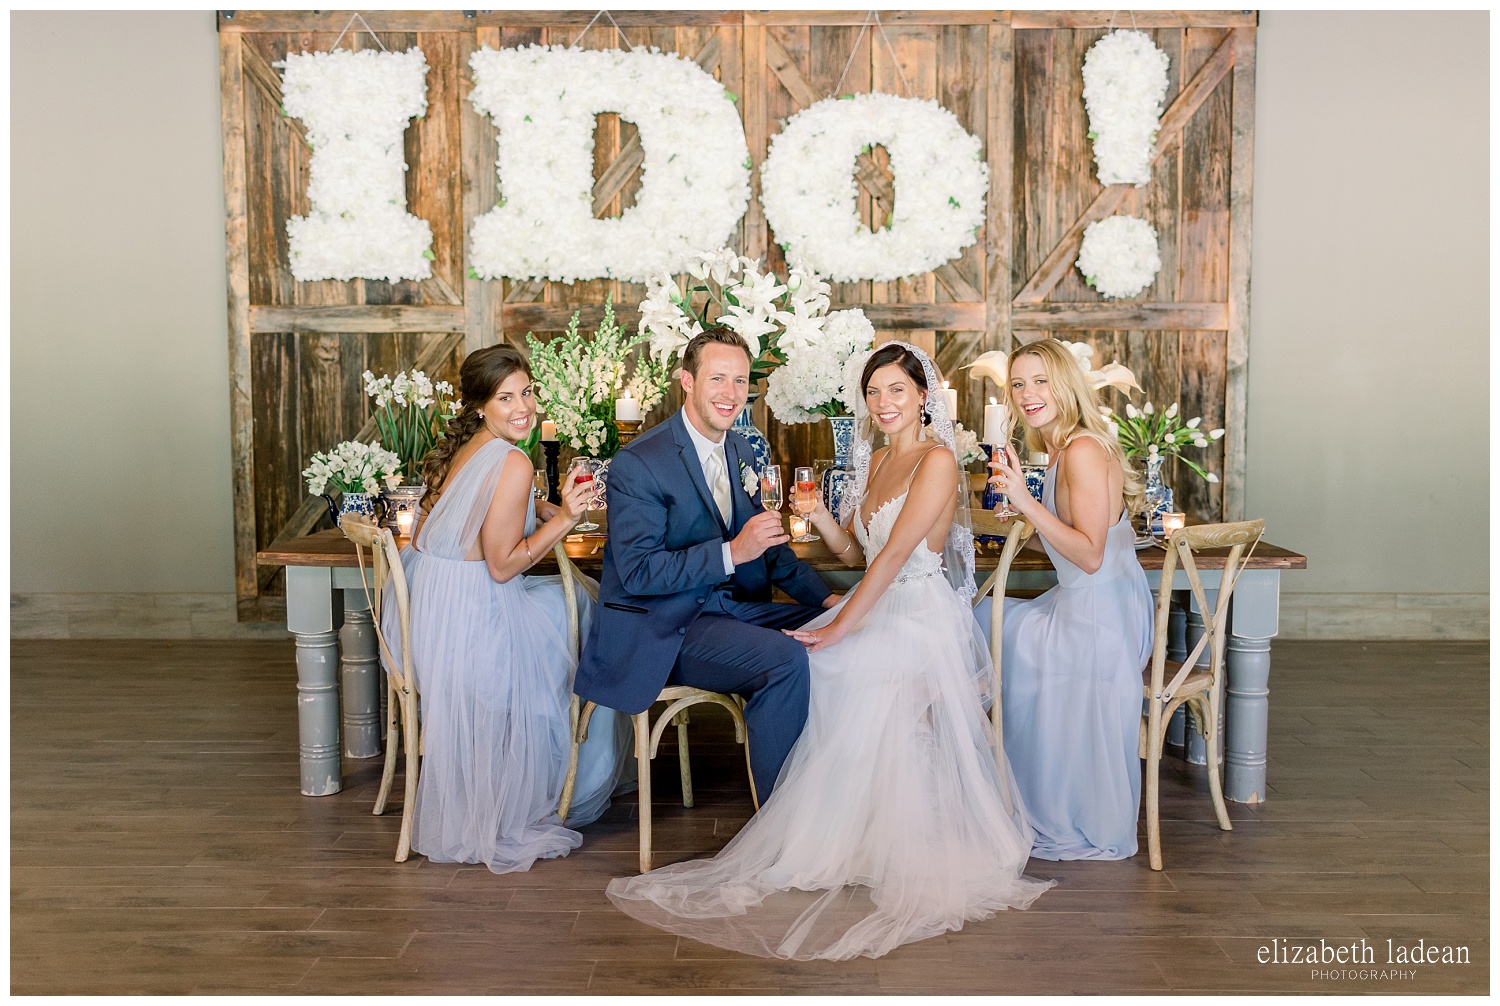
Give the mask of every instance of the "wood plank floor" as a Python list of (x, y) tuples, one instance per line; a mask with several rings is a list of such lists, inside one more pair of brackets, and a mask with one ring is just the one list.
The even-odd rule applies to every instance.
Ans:
[[(306, 993), (842, 993), (1201, 992), (1482, 993), (1489, 990), (1488, 644), (1284, 642), (1274, 646), (1269, 801), (1258, 806), (1231, 805), (1234, 832), (1216, 830), (1203, 772), (1169, 758), (1164, 780), (1165, 872), (1153, 874), (1142, 855), (1123, 863), (1030, 864), (1030, 874), (1061, 881), (1027, 912), (1011, 912), (870, 961), (791, 963), (742, 957), (649, 929), (615, 911), (602, 893), (608, 879), (634, 870), (635, 798), (620, 800), (573, 855), (503, 877), (475, 867), (391, 861), (400, 815), (370, 815), (379, 762), (346, 762), (344, 792), (317, 800), (298, 796), (294, 676), (290, 643), (35, 641), (12, 642), (11, 979), (13, 993), (301, 992)], [(693, 748), (698, 807), (677, 806), (676, 756), (665, 744), (656, 771), (658, 863), (718, 850), (749, 816), (743, 761), (714, 713), (695, 713)], [(1314, 979), (1308, 966), (1257, 963), (1257, 951), (1274, 937), (1343, 943), (1365, 937), (1383, 969), (1387, 942), (1468, 946), (1471, 965), (1419, 965), (1408, 978)]]

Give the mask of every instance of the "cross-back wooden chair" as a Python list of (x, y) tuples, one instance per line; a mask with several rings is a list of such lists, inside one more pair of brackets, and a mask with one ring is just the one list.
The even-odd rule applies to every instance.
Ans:
[[(677, 727), (678, 760), (684, 807), (694, 806), (688, 743), (688, 708), (700, 704), (715, 704), (727, 709), (734, 723), (736, 742), (744, 746), (747, 770), (750, 766), (748, 736), (743, 717), (743, 700), (735, 696), (684, 686), (669, 686), (662, 689), (655, 701), (668, 703), (652, 724), (651, 708), (631, 716), (634, 730), (634, 749), (638, 772), (639, 867), (641, 873), (649, 872), (652, 863), (651, 762), (656, 756), (661, 738), (669, 724)], [(579, 747), (587, 741), (589, 723), (597, 705), (591, 701), (583, 703), (575, 693), (572, 702), (573, 739), (568, 770), (558, 810), (559, 818), (564, 821), (571, 806), (576, 781)], [(759, 805), (751, 772), (750, 785), (753, 806), (758, 813)]]
[[(354, 543), (362, 581), (369, 602), (386, 672), (389, 693), (385, 763), (381, 782), (372, 813), (378, 816), (384, 813), (392, 786), (396, 767), (398, 738), (404, 738), (406, 761), (405, 787), (401, 826), (395, 862), (405, 862), (410, 852), (412, 817), (420, 768), (421, 744), (419, 700), (410, 647), (410, 594), (404, 570), (392, 532), (363, 517), (349, 515), (339, 521), (343, 533)], [(400, 654), (393, 653), (381, 628), (382, 611), (387, 583), (391, 585), (396, 604), (400, 631)], [(372, 551), (373, 589), (365, 573), (363, 551), (366, 547)]]
[[(1166, 727), (1176, 709), (1185, 705), (1205, 741), (1211, 797), (1220, 829), (1232, 830), (1222, 791), (1218, 730), (1225, 683), (1224, 664), (1231, 596), (1239, 575), (1264, 532), (1264, 519), (1238, 522), (1198, 525), (1177, 530), (1169, 537), (1158, 593), (1153, 654), (1143, 673), (1144, 707), (1140, 731), (1140, 756), (1146, 760), (1146, 791), (1148, 846), (1151, 869), (1161, 871), (1159, 788), (1160, 765)], [(1204, 613), (1204, 634), (1182, 662), (1166, 659), (1173, 582), (1179, 562), (1199, 610)], [(1229, 548), (1214, 605), (1210, 607), (1194, 556), (1195, 551)], [(1206, 669), (1195, 666), (1206, 647), (1210, 664)]]
[(991, 510), (975, 510), (971, 516), (972, 531), (976, 535), (1003, 536), (1005, 540), (997, 567), (979, 588), (971, 602), (976, 608), (985, 596), (992, 596), (990, 624), (990, 645), (993, 668), (993, 695), (990, 716), (996, 740), (997, 750), (1003, 750), (1003, 722), (1001, 696), (1002, 674), (1002, 643), (1005, 588), (1015, 556), (1033, 532), (1032, 526), (1022, 518), (1016, 517), (1009, 520), (1000, 520)]

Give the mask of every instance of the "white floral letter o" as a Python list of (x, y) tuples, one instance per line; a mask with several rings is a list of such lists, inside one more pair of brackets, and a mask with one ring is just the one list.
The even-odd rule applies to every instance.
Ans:
[[(481, 113), (492, 115), (498, 127), (501, 203), (475, 220), (472, 227), (472, 263), (480, 278), (541, 278), (564, 282), (605, 277), (641, 282), (660, 271), (681, 272), (694, 252), (724, 245), (749, 203), (749, 156), (739, 115), (723, 86), (696, 64), (675, 54), (638, 50), (588, 50), (537, 46), (475, 51), (470, 62), (476, 81), (470, 98)], [(637, 126), (643, 151), (642, 183), (634, 205), (617, 218), (595, 219), (592, 209), (594, 116), (613, 111)]]
[(1136, 296), (1151, 284), (1162, 267), (1156, 231), (1143, 219), (1126, 215), (1114, 215), (1090, 224), (1085, 230), (1076, 266), (1089, 284), (1103, 296), (1114, 299)]
[[(811, 268), (835, 281), (888, 281), (928, 272), (959, 255), (977, 240), (977, 229), (983, 222), (988, 179), (979, 139), (966, 131), (953, 114), (935, 102), (883, 94), (859, 94), (850, 99), (825, 99), (794, 115), (774, 139), (762, 168), (762, 204), (777, 241), (787, 246), (788, 257), (799, 257)], [(888, 150), (895, 179), (895, 208), (889, 228), (873, 233), (858, 218), (855, 160), (864, 147), (880, 143)]]

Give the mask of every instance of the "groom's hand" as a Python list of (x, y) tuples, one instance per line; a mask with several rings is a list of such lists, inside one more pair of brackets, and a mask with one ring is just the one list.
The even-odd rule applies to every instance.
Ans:
[(780, 512), (764, 511), (752, 517), (746, 522), (741, 531), (730, 543), (731, 561), (736, 565), (758, 558), (769, 548), (791, 540), (782, 527)]

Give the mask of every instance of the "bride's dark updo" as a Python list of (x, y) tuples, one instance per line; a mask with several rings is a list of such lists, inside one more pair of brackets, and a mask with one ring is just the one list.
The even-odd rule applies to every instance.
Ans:
[(463, 404), (457, 415), (448, 421), (445, 434), (425, 457), (422, 464), (422, 477), (427, 489), (420, 504), (426, 512), (435, 504), (456, 454), (484, 425), (478, 409), (493, 396), (500, 385), (515, 372), (522, 371), (530, 378), (531, 373), (527, 359), (514, 346), (503, 344), (477, 350), (466, 357), (461, 366), (459, 377), (459, 396)]
[[(913, 384), (925, 392), (929, 391), (924, 367), (917, 355), (904, 346), (893, 343), (888, 343), (874, 351), (867, 361), (862, 373), (860, 385), (860, 395), (864, 395), (875, 372), (885, 366), (897, 363)], [(931, 419), (928, 409), (924, 406), (922, 414), (923, 426), (930, 425)]]

